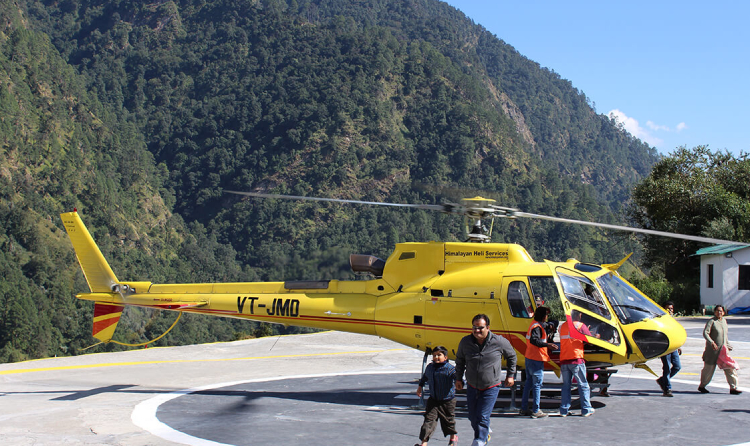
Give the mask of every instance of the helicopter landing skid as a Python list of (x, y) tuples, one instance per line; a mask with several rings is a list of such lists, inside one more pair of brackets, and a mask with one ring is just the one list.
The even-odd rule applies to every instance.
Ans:
[(592, 396), (598, 388), (598, 396), (606, 397), (610, 396), (608, 389), (610, 385), (609, 380), (612, 374), (617, 373), (618, 369), (603, 368), (587, 369), (587, 378)]
[(518, 386), (514, 381), (514, 384), (510, 387), (510, 391), (511, 395), (510, 403), (507, 409), (510, 412), (514, 412), (519, 410), (520, 408), (517, 406), (516, 401), (516, 393)]
[[(420, 375), (420, 379), (424, 375), (429, 358), (432, 352), (431, 348), (427, 347), (423, 358), (422, 367), (422, 371)], [(424, 391), (418, 400), (417, 404), (411, 406), (408, 408), (415, 410), (424, 410), (426, 406), (425, 402)]]

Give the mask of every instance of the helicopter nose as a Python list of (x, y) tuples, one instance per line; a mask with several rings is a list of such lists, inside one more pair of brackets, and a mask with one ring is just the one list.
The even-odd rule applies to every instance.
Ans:
[(645, 359), (652, 359), (679, 348), (685, 343), (687, 336), (686, 332), (679, 322), (670, 316), (664, 316), (648, 321), (645, 326), (634, 331), (632, 335), (633, 341), (641, 352)]

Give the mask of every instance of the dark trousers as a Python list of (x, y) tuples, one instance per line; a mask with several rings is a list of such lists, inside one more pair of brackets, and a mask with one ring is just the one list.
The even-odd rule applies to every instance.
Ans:
[(479, 390), (469, 385), (467, 385), (466, 399), (468, 415), (474, 434), (474, 440), (479, 440), (480, 444), (484, 444), (488, 441), (490, 426), (490, 420), (495, 403), (500, 389), (499, 385), (483, 390)]
[(420, 431), (420, 441), (427, 442), (434, 431), (436, 427), (437, 421), (439, 418), (442, 431), (445, 436), (457, 434), (455, 423), (455, 418), (456, 398), (449, 400), (439, 401), (431, 397), (429, 397), (426, 403), (426, 407), (424, 417), (424, 421)]

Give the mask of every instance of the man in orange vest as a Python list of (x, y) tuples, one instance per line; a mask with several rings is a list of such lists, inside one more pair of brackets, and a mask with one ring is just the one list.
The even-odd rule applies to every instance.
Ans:
[[(543, 323), (547, 321), (550, 310), (546, 307), (538, 307), (534, 313), (534, 320), (528, 330), (526, 337), (527, 341), (525, 355), (524, 353), (527, 379), (524, 385), (520, 415), (526, 415), (535, 418), (542, 418), (548, 415), (540, 410), (540, 405), (541, 389), (543, 382), (543, 374), (544, 364), (550, 360), (547, 349), (552, 347), (553, 351), (559, 347), (556, 344), (547, 342), (547, 334), (544, 328)], [(529, 395), (533, 390), (533, 402), (530, 411), (528, 405)]]
[[(581, 322), (581, 313), (574, 310), (572, 314), (560, 328), (560, 355), (561, 373), (563, 381), (560, 407), (559, 412), (562, 417), (568, 416), (571, 403), (572, 378), (575, 377), (578, 383), (578, 390), (581, 408), (581, 416), (587, 417), (593, 414), (594, 410), (590, 402), (590, 388), (586, 378), (586, 370), (584, 358), (584, 335), (592, 336), (588, 327)], [(570, 322), (574, 326), (571, 331)]]

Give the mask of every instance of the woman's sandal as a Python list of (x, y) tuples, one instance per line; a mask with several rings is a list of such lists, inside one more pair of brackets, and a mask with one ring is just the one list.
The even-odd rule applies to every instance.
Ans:
[(448, 446), (457, 446), (458, 440), (458, 435), (456, 435), (455, 439), (449, 441)]

